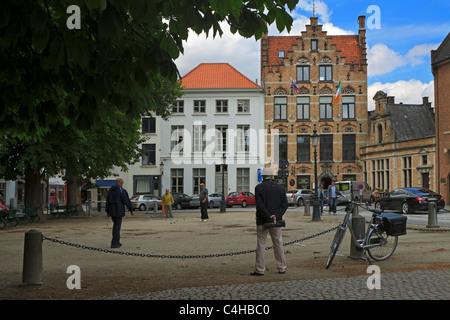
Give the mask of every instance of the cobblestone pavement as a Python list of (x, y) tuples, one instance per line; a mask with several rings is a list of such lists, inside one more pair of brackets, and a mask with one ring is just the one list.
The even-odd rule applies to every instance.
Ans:
[(368, 289), (367, 282), (371, 275), (336, 279), (316, 279), (275, 282), (268, 282), (253, 284), (242, 284), (214, 286), (195, 287), (165, 290), (143, 294), (118, 294), (109, 298), (125, 300), (129, 299), (172, 300), (261, 300), (262, 296), (268, 300), (382, 300), (386, 299), (413, 300), (450, 300), (450, 270), (424, 270), (417, 271), (381, 274), (380, 283), (381, 289)]

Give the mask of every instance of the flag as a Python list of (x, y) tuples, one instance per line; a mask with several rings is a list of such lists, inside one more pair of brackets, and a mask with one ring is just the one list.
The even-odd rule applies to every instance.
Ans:
[(339, 83), (335, 97), (332, 102), (332, 104), (339, 103), (341, 96), (341, 82), (339, 82)]
[(291, 76), (291, 87), (292, 87), (294, 92), (298, 92), (299, 90), (298, 86), (297, 85), (292, 78)]

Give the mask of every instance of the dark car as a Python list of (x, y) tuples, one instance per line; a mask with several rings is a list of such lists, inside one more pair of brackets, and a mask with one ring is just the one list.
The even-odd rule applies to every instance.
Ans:
[(177, 209), (183, 209), (190, 208), (191, 198), (189, 195), (181, 193), (172, 193), (172, 195), (174, 202), (173, 207)]
[(226, 205), (227, 207), (231, 207), (234, 205), (242, 205), (240, 206), (245, 207), (248, 205), (255, 205), (256, 203), (255, 197), (253, 193), (246, 191), (239, 191), (235, 192), (230, 192), (226, 198)]
[(445, 205), (445, 202), (442, 196), (426, 188), (400, 188), (393, 191), (386, 196), (377, 200), (375, 204), (376, 208), (383, 210), (401, 211), (403, 214), (415, 212), (428, 212), (428, 204), (432, 201), (437, 203), (437, 210), (443, 209)]

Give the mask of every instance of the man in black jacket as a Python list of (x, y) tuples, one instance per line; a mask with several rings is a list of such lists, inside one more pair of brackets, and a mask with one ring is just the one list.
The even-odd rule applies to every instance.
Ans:
[(267, 234), (270, 233), (273, 244), (275, 259), (277, 264), (278, 272), (284, 274), (286, 270), (286, 263), (281, 232), (281, 227), (273, 227), (265, 229), (263, 224), (272, 222), (276, 223), (277, 220), (281, 220), (288, 207), (285, 190), (280, 184), (273, 180), (274, 170), (271, 168), (265, 167), (262, 172), (263, 180), (255, 189), (256, 207), (257, 242), (255, 269), (251, 274), (257, 276), (264, 275), (265, 267), (264, 257), (265, 257)]
[(108, 193), (106, 204), (106, 208), (107, 216), (112, 218), (113, 224), (112, 235), (111, 248), (118, 248), (122, 246), (120, 242), (120, 233), (122, 221), (123, 216), (125, 216), (125, 206), (127, 207), (133, 217), (134, 213), (128, 194), (126, 190), (122, 188), (124, 182), (122, 178), (116, 178), (116, 185), (111, 187)]

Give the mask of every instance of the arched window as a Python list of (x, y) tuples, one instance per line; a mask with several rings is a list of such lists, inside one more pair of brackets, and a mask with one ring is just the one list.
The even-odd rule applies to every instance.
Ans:
[(377, 128), (378, 130), (377, 129), (378, 133), (377, 131), (378, 135), (378, 143), (381, 143), (379, 144), (383, 143), (383, 128), (381, 124), (378, 124)]

